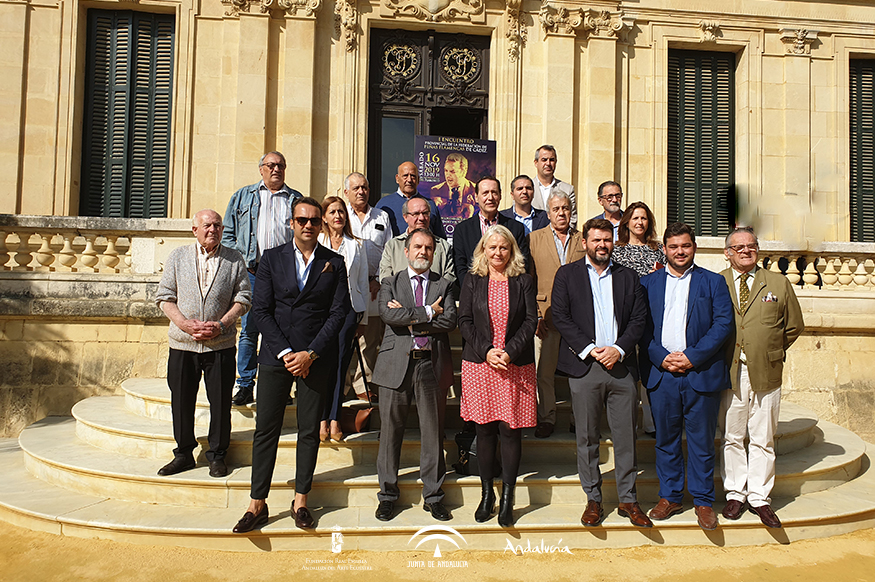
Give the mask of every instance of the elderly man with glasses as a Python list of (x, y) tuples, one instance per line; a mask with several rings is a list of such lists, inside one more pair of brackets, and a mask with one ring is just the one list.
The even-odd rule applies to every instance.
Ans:
[(598, 188), (597, 197), (600, 205), (604, 208), (604, 212), (592, 218), (597, 219), (605, 219), (610, 221), (613, 227), (613, 231), (614, 243), (618, 238), (618, 229), (620, 221), (623, 215), (621, 208), (623, 193), (620, 184), (614, 181), (604, 181)]
[[(727, 502), (722, 515), (729, 520), (737, 520), (748, 506), (768, 528), (781, 528), (781, 521), (770, 506), (770, 495), (775, 479), (775, 435), (779, 418), (783, 365), (787, 350), (804, 330), (802, 313), (792, 286), (783, 275), (758, 266), (758, 241), (752, 227), (739, 227), (730, 232), (725, 241), (725, 255), (731, 266), (722, 272), (731, 294), (735, 318), (734, 341), (726, 342), (730, 366), (731, 390), (724, 391), (719, 422), (724, 425), (722, 446), (723, 460), (721, 470)], [(745, 449), (746, 436), (750, 442)]]
[[(400, 271), (407, 269), (408, 263), (406, 252), (407, 241), (413, 231), (420, 229), (429, 229), (430, 221), (430, 207), (427, 199), (416, 194), (402, 204), (402, 215), (407, 225), (407, 229), (401, 234), (388, 241), (385, 246), (379, 267), (379, 281), (393, 277)], [(454, 283), (456, 278), (452, 248), (445, 239), (437, 238), (430, 270)]]
[[(254, 289), (257, 267), (265, 250), (288, 243), (293, 237), (288, 225), (292, 215), (291, 208), (294, 200), (302, 197), (301, 193), (288, 187), (284, 182), (286, 163), (283, 153), (272, 151), (263, 155), (259, 162), (259, 171), (262, 177), (261, 181), (238, 190), (230, 199), (224, 217), (224, 232), (222, 236), (222, 245), (237, 250), (243, 255), (249, 275), (250, 283)], [(256, 356), (259, 335), (251, 311), (241, 319), (241, 330), (237, 355), (238, 391), (233, 400), (234, 404), (240, 406), (253, 402), (256, 372)]]

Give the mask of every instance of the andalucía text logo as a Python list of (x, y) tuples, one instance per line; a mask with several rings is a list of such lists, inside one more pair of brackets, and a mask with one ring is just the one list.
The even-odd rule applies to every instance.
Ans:
[(561, 546), (562, 539), (560, 538), (559, 542), (553, 545), (545, 543), (543, 539), (540, 541), (540, 545), (531, 546), (531, 540), (527, 540), (525, 547), (521, 544), (514, 545), (511, 539), (506, 539), (506, 546), (503, 553), (511, 552), (515, 555), (534, 554), (545, 554), (562, 553), (573, 554), (567, 545)]
[(419, 536), (425, 534), (429, 534), (419, 540), (415, 547), (418, 549), (421, 545), (434, 541), (435, 543), (434, 557), (438, 558), (442, 557), (438, 541), (444, 541), (454, 545), (458, 550), (460, 547), (458, 542), (449, 535), (442, 533), (430, 533), (433, 532), (445, 532), (453, 535), (467, 545), (467, 543), (463, 536), (457, 532), (454, 528), (447, 526), (435, 525), (422, 528), (413, 535), (408, 542), (408, 545)]

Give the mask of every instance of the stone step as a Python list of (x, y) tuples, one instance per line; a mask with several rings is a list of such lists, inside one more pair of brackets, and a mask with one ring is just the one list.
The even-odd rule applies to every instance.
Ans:
[[(125, 405), (125, 397), (91, 397), (74, 405), (72, 413), (77, 422), (76, 433), (79, 438), (92, 445), (110, 451), (135, 457), (169, 460), (175, 447), (171, 422), (133, 414)], [(373, 432), (349, 435), (340, 443), (323, 443), (320, 452), (320, 463), (333, 466), (356, 464), (375, 464), (378, 446), (377, 433)], [(779, 455), (799, 450), (812, 442), (817, 419), (812, 413), (800, 407), (790, 404), (783, 406), (776, 438), (776, 448)], [(533, 429), (525, 429), (522, 463), (573, 463), (576, 453), (575, 435), (566, 431), (558, 431), (548, 439), (534, 439)], [(246, 465), (251, 464), (251, 442), (253, 429), (240, 429), (235, 424), (227, 458), (229, 464)], [(296, 434), (293, 428), (286, 428), (281, 438), (278, 453), (278, 463), (293, 464), (295, 460)], [(408, 429), (402, 452), (402, 464), (419, 464), (419, 438), (417, 429)], [(655, 461), (654, 439), (641, 433), (637, 443), (638, 460), (642, 463), (651, 463)], [(606, 429), (600, 450), (601, 463), (614, 462), (610, 431)], [(455, 429), (448, 429), (445, 447), (449, 466), (458, 459), (458, 451), (454, 441)], [(193, 452), (198, 460), (205, 462), (204, 451), (208, 448), (206, 427), (197, 426), (196, 435), (201, 445)]]
[[(15, 439), (1, 439), (0, 462), (4, 468), (4, 479), (0, 480), (0, 518), (15, 525), (59, 535), (108, 539), (130, 543), (189, 547), (229, 551), (330, 550), (334, 534), (343, 534), (342, 550), (413, 551), (421, 528), (439, 525), (451, 526), (461, 538), (454, 537), (462, 550), (506, 551), (509, 542), (515, 547), (567, 546), (572, 553), (579, 549), (616, 548), (657, 544), (680, 546), (692, 545), (741, 546), (788, 542), (835, 535), (875, 526), (875, 472), (870, 469), (871, 444), (861, 463), (861, 472), (856, 478), (827, 490), (793, 496), (775, 496), (772, 503), (785, 525), (781, 530), (767, 530), (749, 512), (733, 523), (722, 518), (718, 530), (704, 533), (697, 525), (692, 507), (647, 531), (635, 528), (616, 513), (616, 507), (606, 502), (606, 520), (597, 528), (583, 528), (578, 521), (583, 508), (582, 504), (564, 504), (555, 499), (549, 504), (516, 500), (514, 528), (501, 529), (494, 518), (481, 525), (472, 520), (476, 501), (463, 504), (447, 503), (454, 515), (452, 522), (437, 523), (418, 506), (399, 506), (400, 512), (391, 522), (383, 523), (374, 518), (374, 502), (369, 506), (321, 506), (311, 503), (318, 526), (313, 532), (295, 528), (286, 503), (270, 497), (271, 519), (263, 529), (248, 535), (233, 535), (230, 530), (245, 509), (245, 503), (217, 509), (185, 505), (170, 506), (121, 501), (96, 494), (71, 491), (33, 477), (25, 468), (25, 457)], [(445, 560), (453, 560), (454, 545), (439, 542)], [(649, 510), (654, 503), (642, 498), (643, 509)], [(434, 545), (420, 546), (431, 552)]]
[[(251, 470), (250, 466), (236, 466), (227, 478), (211, 479), (205, 466), (171, 477), (157, 477), (156, 472), (168, 459), (137, 458), (94, 447), (76, 437), (76, 420), (63, 417), (49, 417), (24, 430), (18, 440), (25, 453), (28, 470), (38, 478), (52, 484), (84, 493), (95, 494), (121, 500), (172, 505), (179, 504), (213, 507), (244, 506), (248, 499)], [(815, 439), (810, 446), (782, 456), (779, 461), (774, 495), (791, 497), (836, 486), (852, 479), (860, 473), (866, 444), (851, 432), (831, 423), (821, 423), (814, 431)], [(330, 466), (319, 460), (311, 498), (314, 504), (329, 506), (372, 506), (379, 487), (373, 463)], [(584, 499), (573, 456), (565, 463), (522, 463), (517, 496), (520, 503), (582, 503)], [(477, 503), (480, 493), (479, 479), (449, 472), (444, 488), (449, 504)], [(277, 465), (270, 496), (287, 506), (293, 495), (294, 464)], [(414, 503), (419, 499), (421, 488), (416, 465), (402, 469), (399, 482), (402, 503)], [(638, 493), (641, 499), (657, 499), (658, 483), (654, 464), (639, 463)], [(611, 462), (602, 465), (604, 475), (603, 494), (607, 502), (616, 496)]]

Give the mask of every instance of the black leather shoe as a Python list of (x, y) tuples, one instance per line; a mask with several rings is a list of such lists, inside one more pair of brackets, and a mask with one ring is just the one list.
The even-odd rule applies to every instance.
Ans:
[(494, 491), (493, 480), (481, 482), (482, 490), (481, 501), (474, 514), (475, 520), (479, 523), (484, 523), (490, 519), (494, 511), (496, 497)]
[(747, 506), (746, 502), (744, 502), (732, 499), (727, 502), (721, 514), (726, 518), (732, 520), (736, 520), (740, 518)]
[(382, 500), (379, 504), (375, 514), (376, 519), (383, 521), (390, 521), (394, 516), (394, 502), (390, 500)]
[(423, 503), (423, 510), (430, 512), (435, 519), (441, 521), (448, 521), (452, 519), (452, 515), (440, 501), (432, 503)]
[(503, 483), (502, 492), (499, 505), (498, 520), (499, 525), (506, 528), (512, 526), (514, 522), (513, 517), (513, 508), (514, 500), (515, 484)]
[(303, 529), (311, 529), (315, 528), (315, 521), (307, 507), (298, 508), (296, 511), (293, 505), (292, 512), (296, 527)]
[(262, 510), (257, 515), (247, 511), (232, 530), (235, 533), (246, 533), (259, 528), (268, 522), (269, 514), (267, 505), (265, 504)]
[(227, 466), (223, 459), (219, 458), (209, 462), (209, 476), (216, 478), (226, 477), (229, 473)]
[(247, 404), (254, 402), (253, 391), (247, 388), (240, 388), (237, 393), (234, 397), (232, 401), (234, 405), (239, 406), (244, 406)]
[(193, 469), (196, 465), (194, 459), (187, 459), (180, 457), (175, 457), (172, 461), (161, 468), (158, 472), (158, 476), (168, 476)]

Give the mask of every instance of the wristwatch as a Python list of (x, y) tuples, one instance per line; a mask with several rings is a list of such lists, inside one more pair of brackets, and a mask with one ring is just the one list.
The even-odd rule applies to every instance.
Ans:
[(310, 360), (312, 361), (316, 360), (319, 356), (312, 350), (308, 350), (308, 355)]

